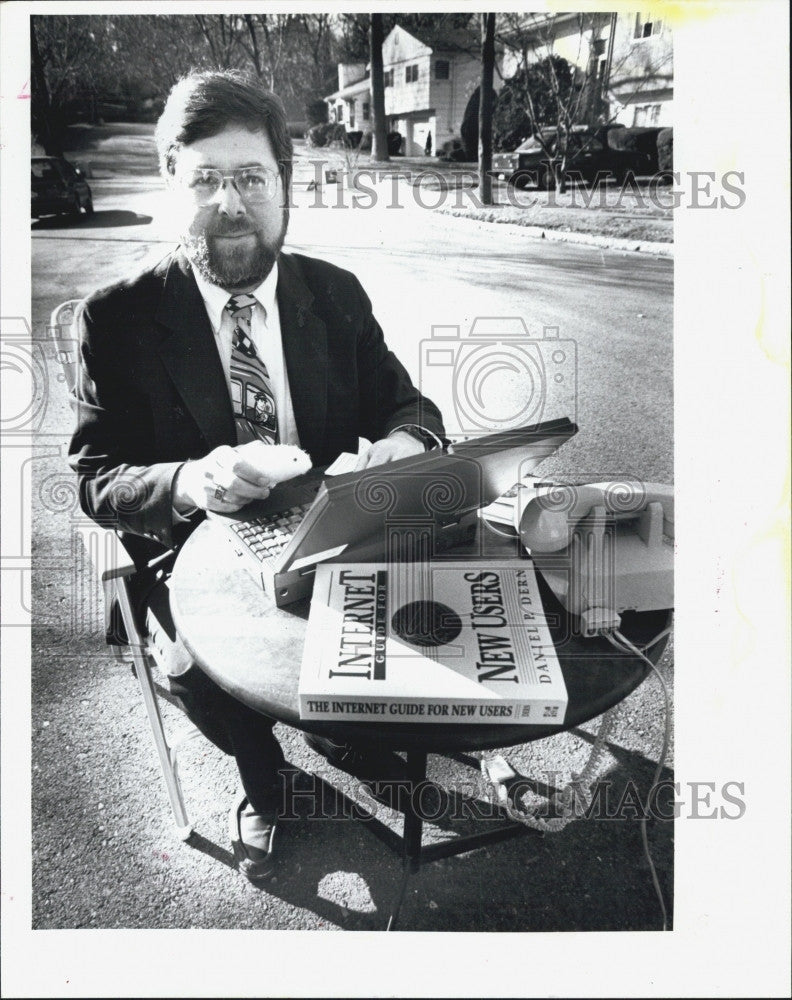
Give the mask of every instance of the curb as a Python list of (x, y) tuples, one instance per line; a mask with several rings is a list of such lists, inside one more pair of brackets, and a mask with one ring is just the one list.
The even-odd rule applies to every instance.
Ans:
[(565, 231), (537, 226), (527, 226), (511, 223), (492, 222), (463, 215), (458, 215), (451, 211), (436, 209), (437, 213), (478, 225), (488, 227), (495, 226), (516, 234), (523, 234), (531, 238), (584, 245), (605, 249), (644, 253), (665, 257), (674, 257), (674, 243), (648, 241)]

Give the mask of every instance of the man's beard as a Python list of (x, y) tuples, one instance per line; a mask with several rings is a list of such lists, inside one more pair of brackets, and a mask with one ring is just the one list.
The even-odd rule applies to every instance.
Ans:
[[(272, 270), (284, 242), (288, 221), (285, 213), (280, 235), (274, 241), (267, 241), (258, 229), (251, 231), (247, 225), (225, 227), (208, 234), (204, 231), (197, 234), (186, 233), (182, 237), (182, 244), (191, 263), (208, 282), (230, 291), (256, 287), (262, 283)], [(242, 240), (216, 240), (215, 236), (232, 235), (238, 233), (249, 233), (255, 238), (255, 245), (252, 249)]]

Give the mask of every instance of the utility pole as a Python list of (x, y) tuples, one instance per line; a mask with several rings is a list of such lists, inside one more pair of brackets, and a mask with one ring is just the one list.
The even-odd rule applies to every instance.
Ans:
[(599, 93), (599, 98), (600, 110), (607, 120), (610, 113), (610, 101), (609, 97), (610, 83), (616, 31), (617, 17), (617, 13), (611, 13), (610, 20), (607, 55)]
[(483, 204), (492, 205), (492, 132), (493, 86), (495, 51), (494, 45), (495, 13), (481, 14), (482, 36), (482, 70), (480, 90), (479, 119), (479, 195)]
[(385, 119), (384, 82), (382, 48), (384, 37), (383, 19), (382, 14), (371, 14), (369, 35), (370, 47), (371, 86), (373, 123), (372, 150), (371, 159), (376, 162), (385, 162), (389, 160), (387, 144), (387, 132)]

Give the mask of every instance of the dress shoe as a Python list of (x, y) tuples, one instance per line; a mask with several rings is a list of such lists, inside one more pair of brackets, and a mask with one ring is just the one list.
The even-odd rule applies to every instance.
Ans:
[(406, 779), (406, 766), (402, 758), (373, 744), (348, 744), (336, 742), (328, 738), (305, 733), (304, 740), (311, 749), (323, 756), (335, 767), (357, 777), (370, 781), (397, 781)]
[(257, 813), (249, 803), (247, 798), (242, 792), (229, 812), (229, 833), (241, 873), (254, 884), (268, 878), (274, 870), (273, 844), (278, 821), (277, 805), (265, 813)]

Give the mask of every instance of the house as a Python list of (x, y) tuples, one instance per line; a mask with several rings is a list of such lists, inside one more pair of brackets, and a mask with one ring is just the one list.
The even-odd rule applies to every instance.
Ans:
[(544, 59), (551, 54), (560, 56), (577, 68), (577, 88), (584, 91), (580, 104), (582, 117), (591, 121), (612, 121), (629, 127), (654, 125), (664, 127), (673, 126), (673, 49), (671, 32), (660, 11), (647, 10), (624, 13), (598, 13), (526, 14), (514, 19), (505, 32), (508, 44), (503, 66), (504, 77), (509, 78), (523, 65)]
[[(384, 97), (388, 131), (398, 131), (403, 137), (402, 152), (408, 156), (420, 156), (436, 152), (447, 139), (459, 136), (461, 123), (468, 100), (480, 81), (480, 42), (465, 30), (446, 29), (435, 32), (409, 32), (397, 24), (383, 41)], [(339, 64), (339, 90), (323, 99), (328, 103), (331, 121), (343, 123), (348, 130), (371, 131), (371, 100), (370, 79), (366, 74), (368, 68), (362, 64)]]
[(324, 98), (328, 105), (330, 122), (345, 124), (347, 131), (371, 131), (371, 101), (370, 80), (367, 75), (367, 68), (365, 63), (339, 63), (338, 68), (338, 82), (339, 88), (335, 93)]
[(645, 11), (617, 16), (611, 46), (611, 68), (606, 97), (610, 106), (610, 115), (617, 123), (629, 126), (674, 126), (673, 98), (673, 52), (672, 33), (663, 18)]

